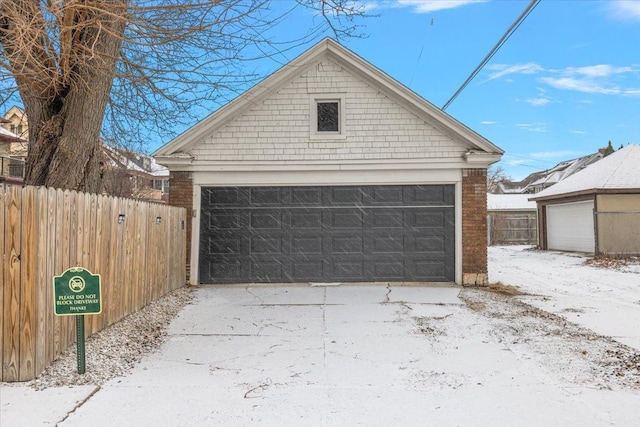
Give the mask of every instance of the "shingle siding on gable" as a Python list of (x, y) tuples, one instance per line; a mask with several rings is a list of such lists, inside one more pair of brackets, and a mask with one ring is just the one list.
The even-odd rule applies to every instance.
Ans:
[[(193, 148), (191, 154), (200, 160), (219, 161), (312, 161), (436, 158), (459, 158), (466, 150), (462, 144), (456, 142), (429, 125), (335, 63), (326, 59), (304, 73), (260, 104), (256, 105)], [(313, 94), (346, 93), (346, 138), (337, 140), (310, 139), (310, 100)]]

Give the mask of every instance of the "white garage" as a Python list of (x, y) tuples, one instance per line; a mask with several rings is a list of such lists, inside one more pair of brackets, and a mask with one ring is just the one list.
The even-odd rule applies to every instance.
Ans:
[(593, 253), (595, 248), (594, 221), (594, 200), (584, 201), (564, 204), (550, 205), (546, 208), (548, 244), (548, 249), (555, 250), (573, 251)]
[(640, 252), (640, 167), (640, 145), (629, 144), (554, 185), (528, 198), (537, 203), (538, 215), (538, 246), (543, 249), (581, 252), (612, 256), (637, 256)]

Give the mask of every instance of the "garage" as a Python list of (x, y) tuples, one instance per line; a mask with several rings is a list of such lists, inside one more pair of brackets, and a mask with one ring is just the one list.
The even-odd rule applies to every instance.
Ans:
[(452, 282), (468, 285), (487, 285), (486, 167), (500, 160), (503, 150), (334, 40), (326, 38), (156, 151), (153, 156), (170, 170), (169, 204), (186, 207), (192, 220), (185, 225), (189, 244), (186, 249), (188, 278), (191, 284), (259, 283)]
[(548, 205), (546, 214), (547, 222), (548, 249), (555, 250), (573, 251), (593, 253), (595, 245), (593, 211), (594, 209), (594, 204), (593, 200), (579, 202), (553, 205)]
[(391, 185), (384, 186), (232, 187), (202, 187), (201, 205), (199, 277), (202, 283), (237, 283), (405, 281), (416, 282), (450, 282), (455, 280), (455, 232), (454, 185)]

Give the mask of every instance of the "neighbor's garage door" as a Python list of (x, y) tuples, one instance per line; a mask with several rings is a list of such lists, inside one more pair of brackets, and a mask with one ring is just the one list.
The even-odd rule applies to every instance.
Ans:
[(595, 246), (595, 239), (593, 215), (594, 204), (592, 200), (581, 202), (553, 205), (546, 206), (547, 228), (547, 243), (548, 249), (585, 252), (594, 252)]
[(285, 282), (392, 281), (454, 281), (454, 263), (454, 185), (418, 186), (308, 187), (202, 187), (200, 236), (199, 275), (201, 283)]

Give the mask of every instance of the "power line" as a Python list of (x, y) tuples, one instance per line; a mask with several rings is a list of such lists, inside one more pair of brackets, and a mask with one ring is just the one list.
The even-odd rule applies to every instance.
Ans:
[(442, 110), (444, 111), (466, 87), (471, 81), (488, 62), (510, 37), (520, 25), (540, 2), (542, 0), (532, 0), (527, 7), (512, 25), (508, 29), (497, 43), (470, 75), (461, 86), (447, 102), (443, 105)]

